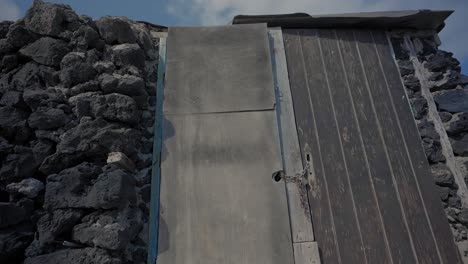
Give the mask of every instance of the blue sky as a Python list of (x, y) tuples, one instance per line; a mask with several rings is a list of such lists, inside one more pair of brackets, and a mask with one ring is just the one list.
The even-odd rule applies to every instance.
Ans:
[[(131, 1), (127, 0), (50, 0), (53, 2), (69, 4), (78, 14), (87, 14), (94, 18), (98, 18), (105, 15), (126, 16), (135, 20), (143, 20), (157, 24), (168, 25), (219, 25), (228, 24), (235, 14), (264, 14), (298, 12), (306, 12), (310, 14), (327, 14), (353, 12), (398, 10), (415, 9), (456, 10), (454, 14), (447, 20), (447, 26), (441, 34), (442, 43), (442, 49), (453, 52), (463, 65), (463, 72), (468, 75), (468, 27), (465, 22), (468, 11), (468, 0), (135, 0)], [(32, 4), (32, 0), (0, 0), (0, 20), (13, 20), (21, 17)]]

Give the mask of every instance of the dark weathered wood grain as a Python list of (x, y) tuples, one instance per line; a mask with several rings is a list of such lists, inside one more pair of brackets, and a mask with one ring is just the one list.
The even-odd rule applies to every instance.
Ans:
[(335, 119), (336, 115), (330, 93), (330, 86), (334, 85), (334, 80), (330, 78), (335, 76), (329, 74), (327, 64), (336, 62), (330, 60), (330, 53), (324, 53), (323, 50), (328, 43), (325, 43), (327, 31), (318, 30), (319, 34), (317, 37), (302, 37), (301, 40), (302, 45), (308, 84), (310, 105), (308, 109), (298, 109), (298, 111), (308, 111), (310, 116), (312, 112), (317, 129), (317, 139), (322, 158), (323, 171), (323, 175), (329, 194), (330, 202), (333, 212), (333, 220), (335, 227), (339, 252), (343, 262), (344, 260), (354, 263), (365, 263), (365, 259), (359, 226), (356, 220), (355, 207), (352, 193), (350, 191), (346, 165), (344, 161), (338, 129)]
[(356, 118), (354, 103), (352, 99), (351, 92), (352, 87), (349, 84), (345, 64), (342, 53), (342, 48), (338, 36), (342, 34), (351, 33), (350, 31), (340, 31), (339, 34), (332, 30), (321, 30), (319, 35), (320, 37), (326, 72), (328, 77), (335, 118), (339, 129), (343, 154), (346, 162), (348, 179), (350, 183), (350, 192), (352, 193), (356, 210), (356, 218), (358, 219), (361, 237), (366, 257), (368, 263), (391, 263), (385, 235), (383, 232), (384, 228), (377, 202), (377, 197), (370, 174), (369, 166), (367, 162), (360, 128)]
[[(319, 243), (319, 249), (321, 256), (321, 260), (325, 263), (339, 263), (338, 245), (336, 239), (336, 233), (333, 221), (332, 210), (330, 199), (325, 180), (322, 162), (322, 158), (317, 139), (317, 128), (314, 122), (314, 113), (310, 111), (310, 98), (308, 86), (308, 77), (305, 68), (305, 63), (301, 41), (301, 37), (312, 38), (316, 39), (316, 32), (312, 30), (285, 30), (283, 33), (291, 90), (294, 103), (296, 122), (301, 149), (303, 164), (309, 164), (311, 167), (308, 174), (310, 184), (309, 203), (312, 210), (311, 214), (314, 230), (315, 237)], [(318, 78), (321, 73), (317, 73)], [(300, 108), (302, 111), (295, 110)]]
[(409, 104), (408, 99), (404, 91), (398, 70), (392, 58), (391, 49), (389, 43), (384, 32), (372, 32), (373, 37), (381, 64), (381, 68), (384, 73), (390, 99), (393, 105), (396, 116), (399, 121), (405, 144), (414, 169), (416, 179), (423, 202), (424, 208), (428, 215), (432, 230), (431, 234), (437, 245), (442, 259), (442, 263), (461, 263), (459, 252), (454, 244), (454, 240), (439, 198), (435, 193), (437, 193), (435, 186), (430, 177), (431, 173), (425, 156), (423, 150), (418, 133), (413, 133), (417, 128), (414, 120), (410, 114), (411, 110)]
[[(392, 104), (388, 94), (384, 74), (381, 69), (380, 62), (371, 33), (366, 31), (357, 31), (356, 36), (359, 41), (358, 46), (361, 56), (369, 86), (369, 92), (374, 104), (374, 109), (380, 126), (379, 131), (383, 139), (387, 157), (392, 170), (392, 174), (398, 194), (400, 203), (410, 235), (413, 246), (417, 254), (418, 261), (421, 263), (440, 263), (437, 248), (432, 237), (427, 215), (426, 215), (413, 170), (399, 126), (397, 118), (392, 108)], [(398, 113), (401, 114), (411, 114), (408, 112)], [(412, 129), (406, 126), (401, 129)], [(382, 59), (393, 59), (391, 57)], [(413, 133), (418, 132), (413, 129)]]
[(375, 193), (380, 215), (379, 221), (384, 227), (383, 233), (385, 237), (394, 263), (415, 262), (408, 235), (394, 187), (390, 168), (388, 164), (383, 145), (379, 135), (379, 130), (371, 100), (368, 94), (366, 77), (364, 74), (353, 31), (348, 30), (339, 32), (341, 53), (350, 90), (350, 98), (353, 102), (357, 121), (359, 125), (364, 149), (364, 153), (368, 168), (373, 189)]
[(340, 30), (289, 30), (284, 33), (285, 46), (299, 140), (304, 164), (311, 164), (309, 200), (315, 234), (324, 263), (458, 263), (458, 256), (436, 194), (431, 188), (431, 178), (422, 178), (429, 173), (418, 135), (394, 62), (383, 34), (364, 31)]

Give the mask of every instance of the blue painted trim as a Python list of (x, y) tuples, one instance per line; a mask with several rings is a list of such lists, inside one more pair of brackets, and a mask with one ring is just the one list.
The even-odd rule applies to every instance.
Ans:
[(155, 120), (153, 140), (153, 162), (152, 167), (151, 190), (150, 215), (149, 234), (148, 256), (147, 261), (148, 264), (155, 264), (157, 259), (158, 247), (159, 216), (160, 198), (160, 181), (161, 173), (160, 168), (162, 143), (163, 121), (164, 79), (166, 67), (166, 38), (160, 38), (159, 47), (159, 60), (157, 78), (156, 105), (155, 110)]

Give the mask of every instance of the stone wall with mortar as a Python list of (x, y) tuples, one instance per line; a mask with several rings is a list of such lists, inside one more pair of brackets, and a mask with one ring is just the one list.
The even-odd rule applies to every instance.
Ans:
[(468, 262), (468, 191), (467, 187), (468, 173), (468, 77), (461, 73), (460, 62), (454, 58), (452, 53), (438, 49), (440, 42), (436, 32), (428, 31), (410, 31), (402, 32), (390, 32), (394, 53), (422, 140), (422, 144), (432, 171), (432, 177), (436, 185), (456, 242), (464, 259)]
[(154, 114), (158, 53), (158, 39), (155, 34), (163, 29), (144, 23), (133, 22), (123, 17), (104, 17), (96, 21), (86, 16), (79, 16), (68, 6), (35, 1), (23, 19), (15, 22), (0, 22), (0, 263), (146, 263), (152, 155)]

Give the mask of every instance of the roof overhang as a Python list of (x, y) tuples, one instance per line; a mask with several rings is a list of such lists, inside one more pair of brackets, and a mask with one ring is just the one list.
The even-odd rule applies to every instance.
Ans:
[(266, 23), (270, 27), (295, 28), (356, 28), (379, 29), (403, 29), (426, 30), (435, 30), (439, 32), (444, 28), (446, 19), (454, 12), (450, 10), (433, 11), (431, 10), (409, 10), (406, 11), (372, 12), (325, 15), (316, 15), (312, 16), (305, 13), (282, 14), (274, 15), (238, 15), (234, 17), (232, 24), (241, 24)]

